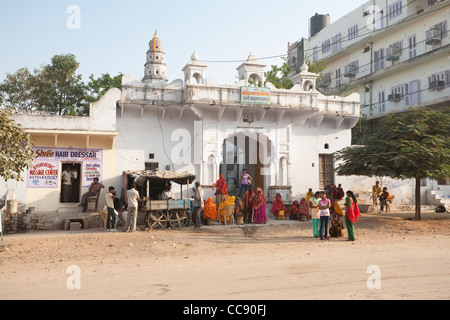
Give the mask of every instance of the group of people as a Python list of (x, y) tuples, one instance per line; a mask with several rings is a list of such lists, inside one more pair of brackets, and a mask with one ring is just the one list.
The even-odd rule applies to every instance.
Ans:
[(206, 224), (208, 219), (211, 221), (225, 222), (229, 217), (227, 214), (227, 208), (231, 208), (233, 214), (243, 216), (243, 222), (261, 224), (267, 223), (268, 219), (266, 209), (266, 198), (263, 190), (259, 186), (253, 190), (252, 185), (252, 179), (245, 169), (244, 169), (241, 175), (241, 186), (238, 198), (229, 195), (224, 175), (221, 174), (215, 184), (215, 191), (214, 195), (216, 201), (211, 197), (206, 200), (203, 199), (203, 191), (198, 181), (194, 189), (194, 202), (192, 214), (192, 219), (195, 227), (199, 227), (203, 224)]
[(392, 204), (392, 203), (394, 199), (396, 197), (389, 192), (387, 187), (382, 188), (379, 181), (376, 181), (375, 185), (373, 186), (372, 187), (371, 193), (372, 197), (373, 205), (377, 206), (379, 203), (380, 207), (379, 213), (383, 212), (386, 209), (387, 212), (388, 205)]
[[(361, 216), (356, 197), (353, 192), (349, 190), (346, 192), (345, 203), (345, 214), (342, 210), (337, 199), (328, 199), (325, 191), (319, 191), (313, 194), (315, 195), (309, 197), (308, 204), (313, 224), (313, 237), (323, 240), (328, 240), (332, 237), (344, 237), (344, 226), (339, 217), (345, 216), (345, 219), (348, 236), (348, 240), (355, 241), (355, 224)], [(331, 218), (331, 225), (328, 231), (328, 226)]]

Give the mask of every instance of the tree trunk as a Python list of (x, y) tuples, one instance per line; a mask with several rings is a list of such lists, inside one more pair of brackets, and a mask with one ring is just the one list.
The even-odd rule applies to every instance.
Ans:
[(421, 179), (420, 178), (416, 178), (415, 189), (415, 220), (420, 221), (422, 220), (421, 213), (421, 202), (420, 187), (420, 183)]

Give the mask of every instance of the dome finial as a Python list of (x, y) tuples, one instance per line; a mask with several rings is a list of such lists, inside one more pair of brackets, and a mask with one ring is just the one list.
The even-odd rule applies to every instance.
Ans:
[(304, 61), (303, 64), (300, 69), (301, 72), (308, 72), (308, 68), (309, 70), (307, 63), (306, 65), (306, 61)]
[(194, 49), (193, 55), (192, 53), (191, 58), (191, 60), (194, 61), (198, 61), (199, 58), (198, 55)]

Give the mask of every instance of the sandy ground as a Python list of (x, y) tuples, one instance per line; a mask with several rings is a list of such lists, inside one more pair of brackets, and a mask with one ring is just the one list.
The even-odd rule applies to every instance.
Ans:
[(270, 220), (267, 225), (226, 226), (216, 225), (195, 229), (108, 233), (98, 229), (73, 231), (33, 232), (25, 234), (9, 235), (4, 236), (4, 248), (0, 249), (0, 299), (65, 299), (90, 299), (213, 300), (232, 300), (377, 299), (450, 299), (450, 214), (435, 214), (423, 213), (424, 221), (412, 221), (413, 213), (395, 213), (387, 215), (365, 214), (357, 224), (357, 241), (353, 242), (334, 238), (327, 242), (312, 238), (312, 222)]

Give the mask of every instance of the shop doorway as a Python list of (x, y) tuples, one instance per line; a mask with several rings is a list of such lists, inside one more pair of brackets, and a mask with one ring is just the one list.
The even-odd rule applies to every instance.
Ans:
[[(60, 198), (60, 203), (80, 203), (81, 183), (81, 163), (67, 162), (62, 162), (61, 175), (61, 179), (60, 183), (61, 187)], [(64, 179), (70, 179), (72, 183), (69, 185), (64, 182)]]

